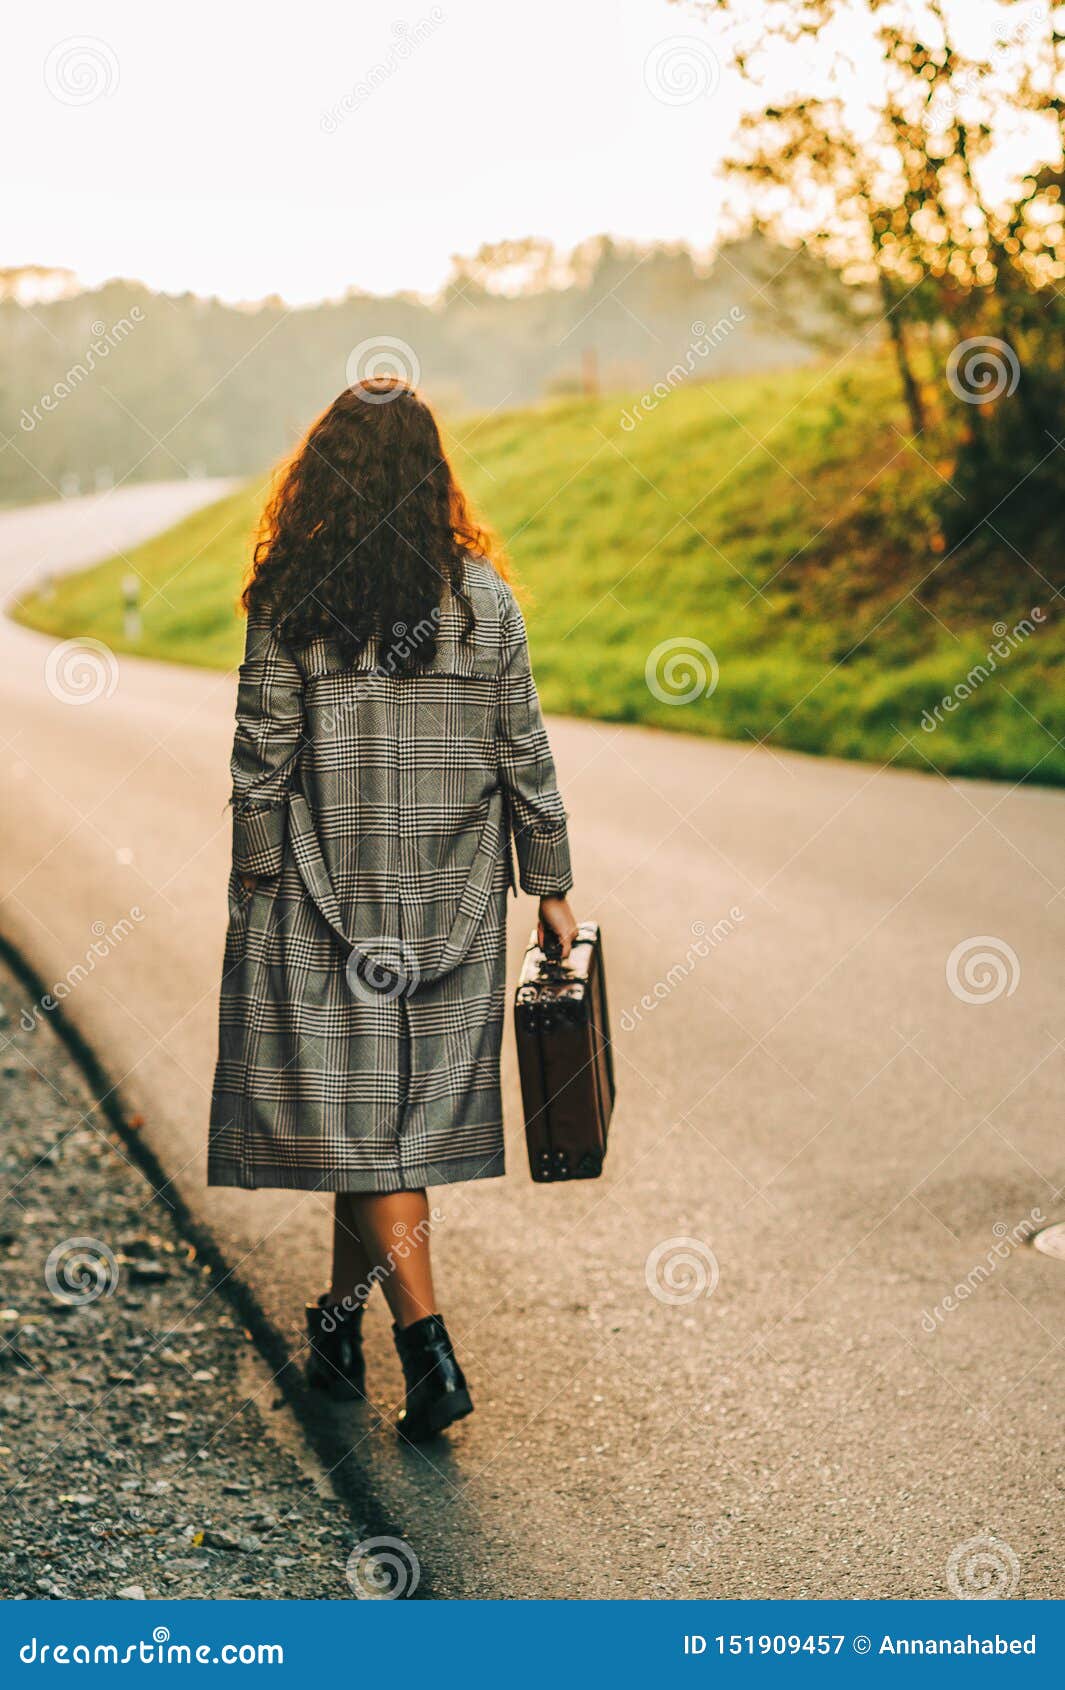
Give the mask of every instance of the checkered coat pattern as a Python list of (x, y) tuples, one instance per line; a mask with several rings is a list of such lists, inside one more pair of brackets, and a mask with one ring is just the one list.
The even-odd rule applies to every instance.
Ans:
[[(239, 687), (233, 759), (233, 855), (208, 1162), (209, 1184), (385, 1192), (502, 1174), (503, 1142), (499, 1060), (504, 1008), (506, 896), (514, 881), (511, 841), (523, 890), (540, 896), (568, 891), (571, 881), (566, 822), (530, 666), (523, 619), (509, 588), (485, 561), (469, 559), (464, 580), (475, 614), (474, 633), (464, 644), (462, 608), (448, 598), (434, 618), (438, 646), (432, 663), (407, 676), (396, 673), (396, 656), (425, 638), (429, 627), (393, 629), (394, 645), (371, 641), (353, 665), (344, 665), (329, 639), (290, 651), (262, 613), (250, 616)], [(243, 891), (241, 873), (259, 877), (252, 893)]]

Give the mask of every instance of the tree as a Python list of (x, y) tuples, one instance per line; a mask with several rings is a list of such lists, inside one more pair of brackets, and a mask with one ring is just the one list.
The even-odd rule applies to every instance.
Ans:
[[(925, 432), (932, 414), (946, 417), (957, 453), (955, 485), (967, 498), (944, 505), (948, 522), (977, 524), (994, 509), (1020, 528), (1044, 517), (1047, 496), (1060, 497), (1063, 455), (1055, 447), (1065, 421), (1061, 376), (1065, 335), (1062, 127), (1065, 97), (1061, 8), (1016, 0), (991, 0), (991, 27), (981, 29), (970, 8), (942, 0), (763, 0), (756, 13), (747, 0), (706, 0), (695, 7), (724, 24), (735, 64), (760, 94), (760, 107), (743, 119), (730, 171), (743, 182), (754, 222), (779, 239), (808, 242), (846, 281), (875, 287), (914, 434)], [(791, 63), (804, 59), (805, 86), (795, 87)], [(1015, 492), (1024, 481), (1026, 515)]]

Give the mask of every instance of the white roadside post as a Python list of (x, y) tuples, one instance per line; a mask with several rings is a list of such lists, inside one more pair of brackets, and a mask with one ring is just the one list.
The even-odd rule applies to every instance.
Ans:
[(142, 619), (140, 605), (140, 582), (138, 576), (128, 572), (122, 579), (123, 611), (123, 624), (125, 638), (130, 641), (140, 640), (142, 633)]

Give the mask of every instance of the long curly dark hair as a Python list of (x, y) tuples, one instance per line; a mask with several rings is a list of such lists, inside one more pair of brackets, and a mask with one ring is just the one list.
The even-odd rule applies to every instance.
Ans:
[(242, 596), (245, 608), (268, 610), (286, 641), (296, 646), (321, 635), (334, 638), (344, 662), (352, 662), (369, 638), (376, 637), (395, 672), (407, 672), (430, 662), (436, 653), (436, 613), (449, 595), (464, 608), (464, 640), (470, 637), (475, 617), (464, 587), (465, 560), (470, 553), (486, 558), (505, 576), (506, 566), (493, 535), (478, 522), (452, 472), (432, 412), (408, 384), (394, 378), (374, 378), (345, 389), (311, 427), (299, 449), (282, 469), (262, 518), (250, 576)]

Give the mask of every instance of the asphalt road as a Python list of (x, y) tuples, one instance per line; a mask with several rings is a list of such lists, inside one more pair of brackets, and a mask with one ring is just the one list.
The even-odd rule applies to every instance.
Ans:
[[(427, 1589), (444, 1596), (943, 1596), (966, 1584), (987, 1535), (996, 1577), (1025, 1597), (1061, 1595), (1060, 1503), (1065, 1265), (1018, 1243), (1029, 1217), (1060, 1218), (1065, 794), (859, 766), (629, 728), (557, 720), (551, 727), (574, 836), (577, 911), (605, 924), (620, 1095), (606, 1175), (598, 1184), (533, 1188), (525, 1168), (512, 1055), (508, 1054), (509, 1178), (436, 1193), (442, 1300), (476, 1392), (477, 1412), (439, 1451), (402, 1450), (380, 1417), (339, 1410), (332, 1432), (424, 1568)], [(315, 1195), (206, 1191), (204, 1141), (225, 908), (227, 767), (234, 679), (120, 658), (71, 703), (78, 676), (46, 640), (4, 622), (0, 631), (7, 817), (2, 836), (3, 930), (47, 981), (62, 981), (98, 937), (106, 954), (64, 1000), (167, 1170), (281, 1331), (298, 1341), (301, 1302), (324, 1283), (328, 1201)], [(73, 565), (167, 522), (198, 489), (153, 488), (0, 517), (0, 580), (7, 593), (40, 569)], [(385, 1414), (399, 1395), (383, 1306), (369, 1320), (372, 1393)], [(948, 958), (979, 935), (992, 939), (991, 990), (948, 986)], [(510, 924), (515, 965), (533, 914), (523, 898)], [(90, 1213), (70, 1217), (74, 1233), (104, 1224)], [(124, 917), (132, 928), (117, 944), (105, 938)]]

